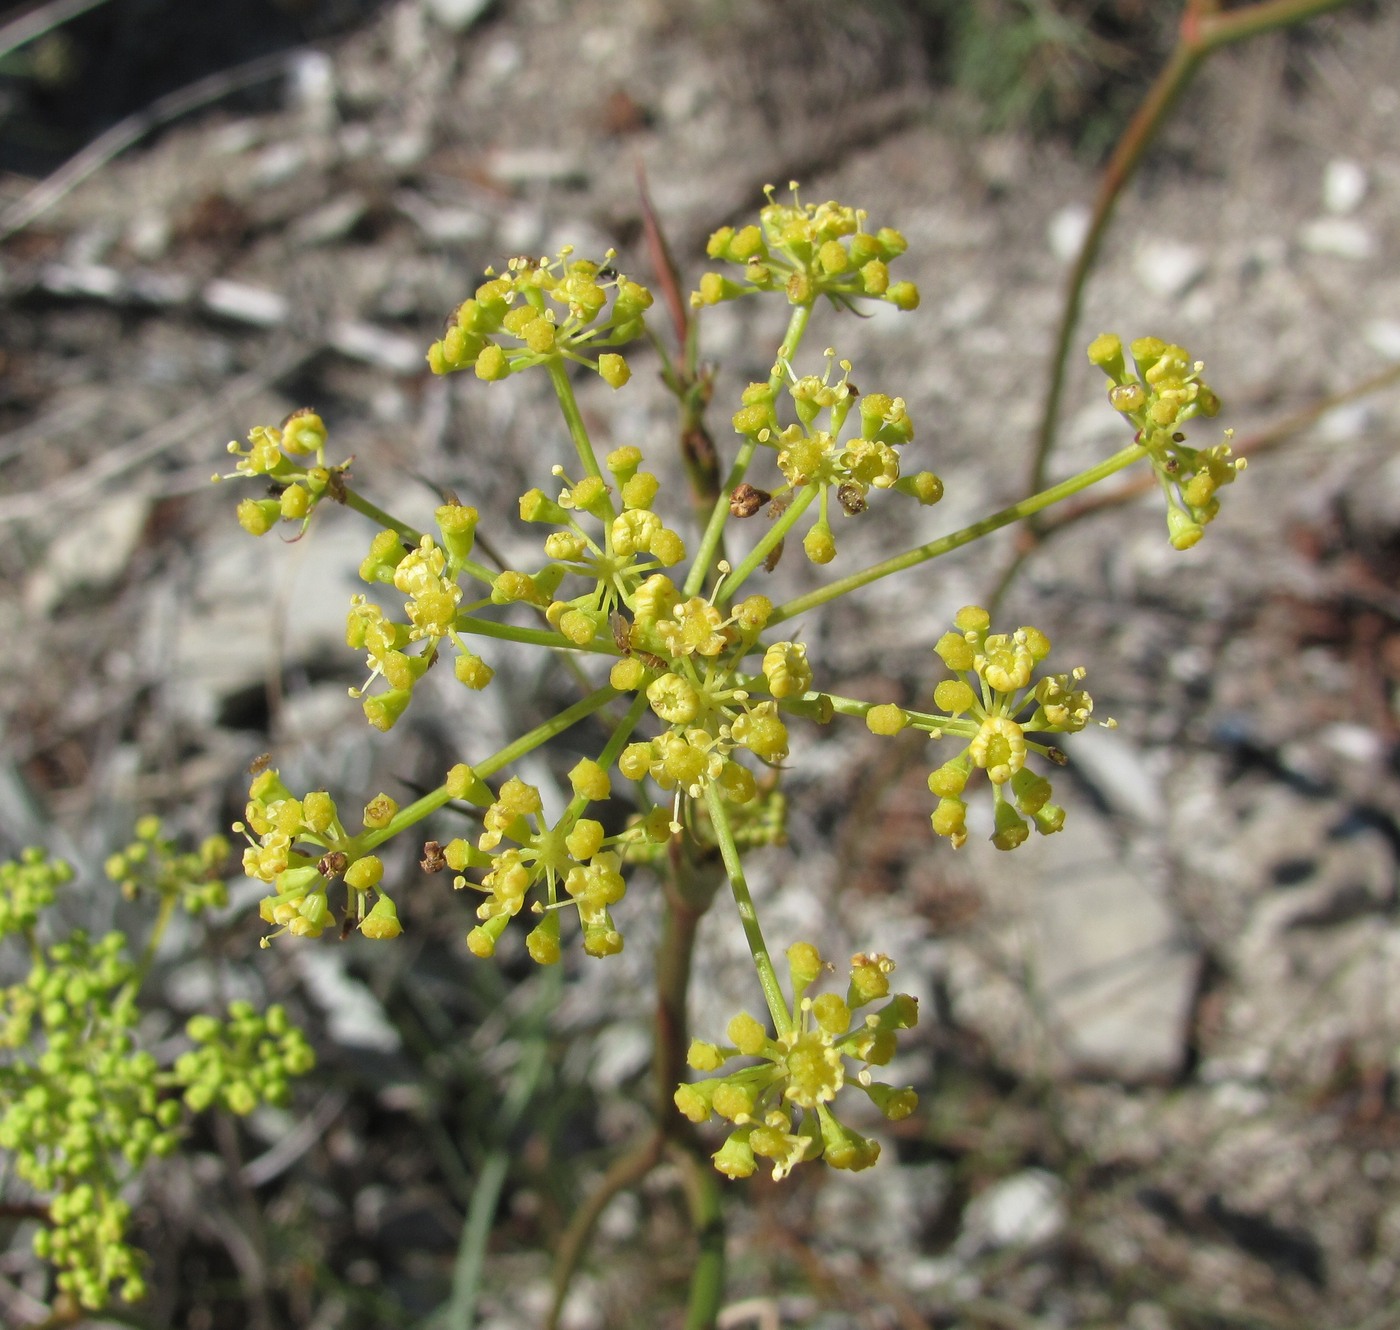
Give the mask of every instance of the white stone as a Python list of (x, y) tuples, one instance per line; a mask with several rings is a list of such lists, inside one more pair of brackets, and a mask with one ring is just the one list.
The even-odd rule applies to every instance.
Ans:
[[(1070, 737), (1065, 744), (1075, 770), (1090, 783), (1115, 813), (1132, 817), (1148, 825), (1161, 822), (1163, 792), (1158, 776), (1149, 763), (1146, 754), (1120, 730), (1092, 725), (1083, 731)], [(1087, 684), (1092, 689), (1092, 678)]]
[(83, 538), (75, 541), (67, 530), (53, 541), (24, 584), (24, 608), (36, 616), (47, 615), (67, 594), (81, 589), (98, 590), (112, 583), (125, 569), (143, 534), (149, 510), (148, 500), (138, 494), (114, 494), (83, 514)]
[(1352, 213), (1360, 204), (1366, 195), (1369, 183), (1367, 173), (1359, 163), (1350, 159), (1334, 159), (1327, 164), (1323, 175), (1322, 198), (1325, 209), (1336, 216)]
[(1050, 250), (1060, 262), (1069, 263), (1076, 258), (1087, 234), (1091, 219), (1091, 211), (1084, 204), (1071, 204), (1058, 210), (1052, 217), (1047, 227), (1047, 239)]
[(345, 967), (344, 951), (330, 947), (297, 947), (294, 952), (294, 962), (307, 993), (325, 1013), (328, 1030), (333, 1040), (341, 1046), (384, 1052), (396, 1052), (401, 1045), (401, 1038), (376, 997), (366, 985), (348, 974)]
[(1400, 361), (1400, 320), (1385, 318), (1369, 320), (1363, 327), (1362, 332), (1363, 338), (1369, 346), (1387, 359)]
[(480, 17), (491, 0), (421, 0), (425, 10), (434, 21), (453, 32), (464, 32)]
[(1299, 228), (1298, 239), (1303, 248), (1311, 252), (1358, 261), (1368, 260), (1375, 256), (1378, 246), (1373, 232), (1362, 224), (1350, 218), (1331, 216), (1313, 219)]
[(1167, 238), (1156, 237), (1147, 239), (1139, 245), (1133, 261), (1134, 270), (1140, 282), (1151, 293), (1168, 299), (1180, 297), (1204, 275), (1208, 265), (1206, 253), (1198, 247)]
[(1043, 1169), (1028, 1169), (993, 1184), (972, 1200), (965, 1213), (963, 1230), (955, 1244), (955, 1250), (967, 1254), (989, 1249), (1036, 1246), (1051, 1240), (1063, 1230), (1066, 1220), (1062, 1181), (1053, 1174)]

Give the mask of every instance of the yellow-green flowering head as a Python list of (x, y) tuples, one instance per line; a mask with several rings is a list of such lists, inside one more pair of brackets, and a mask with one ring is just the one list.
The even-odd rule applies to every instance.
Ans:
[(903, 235), (889, 227), (870, 229), (865, 212), (833, 201), (817, 204), (802, 204), (793, 183), (791, 203), (779, 203), (771, 186), (766, 189), (769, 202), (760, 212), (758, 226), (724, 227), (712, 234), (706, 247), (709, 258), (742, 268), (740, 280), (718, 273), (706, 273), (690, 301), (696, 308), (756, 292), (782, 291), (793, 305), (810, 305), (823, 295), (840, 306), (850, 306), (859, 298), (881, 299), (904, 311), (916, 308), (920, 298), (913, 282), (891, 280), (891, 266), (908, 247)]
[(1193, 360), (1183, 348), (1150, 336), (1131, 343), (1132, 369), (1126, 363), (1119, 338), (1103, 333), (1089, 345), (1089, 360), (1108, 375), (1110, 404), (1135, 428), (1137, 442), (1146, 450), (1168, 501), (1167, 532), (1172, 546), (1183, 551), (1197, 544), (1219, 510), (1218, 489), (1232, 482), (1245, 467), (1245, 460), (1233, 458), (1230, 442), (1233, 431), (1226, 431), (1224, 442), (1203, 449), (1190, 446), (1182, 427), (1197, 417), (1214, 417), (1222, 404), (1202, 378), (1205, 363)]
[(630, 371), (624, 357), (606, 349), (634, 340), (644, 332), (644, 316), (653, 299), (646, 287), (614, 271), (611, 250), (601, 263), (574, 257), (572, 247), (564, 247), (554, 259), (512, 258), (503, 274), (490, 273), (471, 298), (458, 307), (442, 337), (429, 348), (428, 363), (435, 375), (474, 367), (478, 377), (490, 382), (538, 364), (567, 360), (590, 365), (610, 387), (619, 388), (628, 381)]

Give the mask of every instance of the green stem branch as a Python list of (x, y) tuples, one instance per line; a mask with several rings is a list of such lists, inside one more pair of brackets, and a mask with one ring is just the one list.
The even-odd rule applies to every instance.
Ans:
[(584, 421), (570, 382), (567, 364), (561, 357), (554, 357), (546, 362), (549, 375), (579, 460), (586, 474), (600, 478), (602, 474)]
[(949, 535), (930, 542), (841, 579), (777, 607), (767, 623), (771, 626), (838, 598), (882, 578), (920, 565), (1013, 523), (1031, 516), (1103, 480), (1147, 455), (1142, 447), (1134, 442), (1099, 464)]
[(811, 504), (820, 491), (816, 485), (808, 485), (803, 487), (792, 501), (745, 558), (725, 581), (723, 590), (725, 602), (730, 602), (738, 589), (767, 559), (772, 551), (782, 542), (800, 517)]
[[(609, 686), (603, 686), (520, 737), (472, 769), (477, 777), (484, 780), (603, 708), (621, 695)], [(384, 827), (366, 830), (352, 840), (356, 853), (362, 853), (374, 848), (414, 825), (450, 802), (452, 798), (445, 783), (400, 809)]]
[[(755, 440), (746, 438), (717, 498), (685, 583), (684, 594), (689, 597), (698, 594), (712, 568), (722, 541), (724, 528), (729, 516), (729, 499), (734, 490), (744, 479), (757, 447)], [(784, 380), (783, 363), (792, 361), (806, 331), (812, 312), (810, 306), (803, 305), (794, 307), (769, 382), (775, 393)]]
[(792, 1032), (792, 1019), (759, 923), (755, 906), (747, 884), (744, 868), (722, 798), (717, 788), (711, 783), (706, 789), (706, 804), (740, 919), (777, 1036), (781, 1039)]

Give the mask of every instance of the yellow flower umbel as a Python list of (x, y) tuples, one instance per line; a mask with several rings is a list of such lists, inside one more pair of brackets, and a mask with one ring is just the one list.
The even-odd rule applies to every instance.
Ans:
[(280, 427), (260, 426), (249, 432), (247, 448), (230, 441), (227, 452), (239, 458), (233, 473), (213, 476), (214, 481), (238, 478), (266, 478), (274, 492), (270, 497), (243, 499), (237, 507), (239, 525), (256, 537), (269, 532), (279, 521), (298, 522), (304, 531), (316, 506), (326, 497), (343, 498), (345, 477), (350, 461), (328, 467), (325, 460), (326, 428), (320, 416), (307, 407), (293, 412)]
[[(918, 1104), (915, 1092), (874, 1082), (869, 1068), (888, 1063), (894, 1054), (897, 1032), (917, 1024), (917, 1002), (907, 994), (890, 995), (888, 976), (895, 966), (887, 957), (858, 955), (852, 959), (847, 995), (827, 992), (811, 998), (805, 992), (828, 967), (813, 944), (798, 942), (786, 952), (795, 999), (785, 1032), (775, 1037), (746, 1012), (729, 1021), (727, 1046), (693, 1040), (688, 1060), (694, 1071), (717, 1071), (733, 1057), (758, 1060), (725, 1075), (680, 1085), (673, 1098), (679, 1111), (693, 1122), (704, 1122), (712, 1113), (735, 1127), (714, 1157), (716, 1168), (732, 1178), (753, 1174), (759, 1157), (771, 1160), (773, 1177), (780, 1180), (802, 1161), (822, 1158), (833, 1167), (860, 1170), (877, 1162), (880, 1146), (846, 1126), (835, 1115), (830, 1105), (848, 1084), (864, 1092), (888, 1121), (907, 1117)], [(854, 1013), (882, 999), (889, 1001), (859, 1018)]]
[(1032, 827), (1046, 835), (1063, 827), (1064, 808), (1051, 803), (1051, 781), (1026, 767), (1026, 759), (1032, 751), (1061, 766), (1067, 760), (1059, 749), (1036, 741), (1032, 735), (1076, 732), (1088, 725), (1094, 700), (1080, 686), (1085, 670), (1033, 678), (1036, 669), (1050, 653), (1050, 641), (1036, 628), (1023, 627), (1010, 634), (990, 634), (990, 614), (981, 607), (967, 606), (955, 615), (955, 629), (942, 637), (934, 650), (957, 677), (939, 683), (934, 691), (935, 712), (919, 712), (884, 703), (867, 709), (865, 721), (874, 734), (893, 735), (912, 726), (937, 739), (951, 734), (968, 740), (962, 751), (929, 774), (928, 786), (939, 802), (931, 817), (933, 829), (959, 847), (967, 840), (965, 788), (974, 770), (986, 771), (995, 799), (993, 845), (1009, 851), (1024, 843)]
[[(357, 837), (348, 833), (332, 798), (326, 791), (312, 791), (297, 799), (273, 768), (255, 775), (250, 787), (244, 822), (233, 825), (249, 841), (242, 858), (245, 875), (273, 886), (275, 892), (259, 901), (259, 916), (277, 930), (261, 940), (265, 948), (279, 934), (315, 938), (337, 922), (327, 894), (331, 882), (342, 879), (346, 892), (346, 927), (358, 922), (366, 936), (381, 939), (395, 937), (401, 931), (394, 906), (380, 886), (384, 871), (380, 858), (364, 849), (362, 835), (390, 825), (398, 807), (387, 795), (379, 795), (364, 807), (362, 833)], [(378, 898), (371, 909), (370, 896)]]
[(572, 247), (563, 248), (556, 259), (514, 258), (500, 276), (488, 271), (487, 280), (459, 307), (443, 337), (429, 348), (428, 361), (433, 374), (445, 374), (474, 366), (477, 376), (490, 382), (549, 360), (563, 359), (590, 366), (613, 388), (620, 388), (631, 375), (623, 356), (599, 349), (622, 345), (644, 333), (643, 315), (653, 301), (648, 289), (612, 270), (613, 251), (608, 251), (603, 264), (573, 258)]
[(799, 203), (796, 183), (791, 183), (792, 204), (776, 203), (772, 185), (765, 188), (769, 203), (760, 212), (759, 224), (740, 228), (724, 227), (712, 234), (706, 247), (709, 257), (743, 266), (743, 280), (737, 282), (718, 273), (706, 273), (690, 299), (696, 308), (760, 291), (783, 291), (792, 305), (811, 305), (822, 295), (848, 308), (857, 297), (880, 299), (906, 311), (918, 307), (919, 293), (912, 281), (890, 282), (890, 264), (907, 250), (907, 241), (896, 229), (884, 227), (868, 232), (866, 212), (831, 201), (816, 205)]
[(1201, 539), (1205, 527), (1219, 512), (1218, 489), (1232, 482), (1245, 467), (1245, 459), (1234, 459), (1229, 444), (1233, 431), (1226, 431), (1223, 443), (1200, 450), (1187, 445), (1181, 426), (1197, 416), (1215, 417), (1221, 402), (1201, 378), (1204, 362), (1192, 362), (1184, 349), (1150, 337), (1134, 340), (1130, 348), (1137, 373), (1127, 367), (1119, 337), (1102, 333), (1088, 347), (1088, 358), (1109, 376), (1109, 402), (1137, 428), (1137, 441), (1146, 449), (1168, 504), (1167, 518), (1170, 541), (1179, 550), (1189, 549)]

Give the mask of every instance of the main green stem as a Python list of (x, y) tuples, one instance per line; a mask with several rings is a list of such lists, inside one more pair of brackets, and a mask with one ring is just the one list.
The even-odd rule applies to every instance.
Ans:
[(916, 567), (1017, 521), (1022, 520), (1096, 484), (1147, 455), (1142, 447), (1134, 442), (1099, 464), (964, 528), (829, 584), (777, 607), (768, 621), (770, 627), (890, 575)]
[[(730, 495), (744, 479), (757, 447), (755, 440), (746, 438), (738, 453), (717, 499), (685, 583), (684, 594), (690, 597), (698, 594), (710, 571), (722, 538), (724, 527), (729, 515)], [(783, 381), (784, 362), (790, 362), (795, 355), (811, 317), (811, 306), (803, 305), (794, 308), (769, 383), (775, 392)]]
[(756, 909), (747, 884), (745, 872), (722, 797), (713, 783), (706, 787), (706, 804), (739, 916), (777, 1036), (782, 1039), (792, 1032), (792, 1018), (758, 921)]
[(594, 452), (590, 438), (568, 376), (567, 362), (560, 357), (555, 357), (546, 362), (549, 375), (568, 428), (570, 436), (581, 464), (587, 474), (601, 479), (602, 473)]

